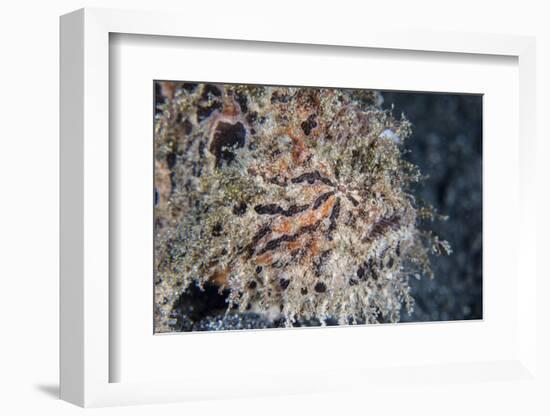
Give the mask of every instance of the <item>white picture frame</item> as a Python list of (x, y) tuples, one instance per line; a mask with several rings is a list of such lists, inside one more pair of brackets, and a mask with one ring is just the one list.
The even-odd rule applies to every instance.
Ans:
[[(233, 21), (206, 27), (192, 20), (176, 14), (94, 9), (83, 9), (61, 17), (61, 351), (61, 398), (82, 407), (178, 401), (205, 398), (327, 391), (356, 388), (398, 378), (405, 381), (413, 372), (412, 381), (459, 380), (475, 383), (498, 379), (536, 382), (536, 317), (535, 222), (536, 200), (534, 196), (535, 156), (535, 42), (533, 38), (515, 36), (402, 30), (390, 27), (361, 29), (351, 28), (328, 34), (320, 27), (279, 29), (275, 24), (254, 25), (244, 35), (235, 33)], [(257, 42), (277, 42), (282, 44), (319, 45), (390, 50), (425, 51), (444, 54), (495, 55), (517, 57), (519, 70), (519, 160), (517, 244), (515, 251), (522, 277), (518, 284), (516, 318), (518, 323), (514, 353), (500, 359), (457, 363), (443, 361), (437, 364), (419, 361), (414, 369), (384, 366), (352, 369), (348, 367), (327, 369), (320, 383), (319, 373), (269, 374), (270, 382), (258, 383), (256, 379), (228, 385), (221, 380), (199, 380), (195, 376), (176, 381), (113, 382), (110, 368), (119, 357), (110, 346), (110, 312), (116, 308), (110, 295), (110, 276), (109, 228), (111, 224), (109, 199), (111, 162), (109, 155), (109, 97), (110, 93), (109, 56), (109, 36), (118, 33), (136, 35), (218, 39)], [(323, 342), (323, 331), (315, 332), (316, 342)]]

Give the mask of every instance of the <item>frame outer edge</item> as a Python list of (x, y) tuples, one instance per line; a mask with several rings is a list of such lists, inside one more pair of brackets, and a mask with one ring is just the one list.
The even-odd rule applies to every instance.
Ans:
[(534, 377), (538, 376), (537, 355), (537, 331), (538, 321), (537, 305), (543, 304), (540, 294), (537, 290), (537, 255), (536, 250), (528, 251), (525, 243), (536, 241), (537, 237), (537, 186), (542, 186), (538, 182), (536, 161), (537, 149), (537, 91), (536, 38), (530, 37), (524, 42), (524, 47), (519, 56), (519, 133), (520, 139), (529, 144), (521, 146), (518, 152), (521, 174), (519, 181), (520, 210), (519, 227), (519, 263), (518, 276), (529, 281), (529, 289), (520, 286), (518, 296), (518, 329), (520, 336), (519, 355), (523, 364)]
[[(109, 98), (108, 33), (139, 33), (148, 35), (189, 36), (188, 32), (199, 38), (202, 32), (195, 26), (182, 27), (176, 16), (159, 13), (87, 8), (62, 16), (60, 24), (60, 282), (60, 395), (62, 399), (80, 406), (98, 406), (183, 400), (182, 391), (171, 385), (158, 384), (156, 389), (149, 384), (128, 386), (109, 383), (109, 325), (109, 289), (108, 285), (109, 263), (109, 209), (108, 205), (109, 177), (108, 114)], [(436, 38), (418, 32), (415, 42), (405, 49), (441, 52), (497, 54), (518, 56), (520, 60), (520, 101), (533, 111), (535, 107), (535, 43), (533, 38), (497, 35), (448, 33)], [(531, 209), (536, 202), (533, 198), (534, 148), (520, 154), (520, 164), (529, 166), (527, 174), (522, 177), (520, 195), (529, 198), (520, 206), (527, 220), (521, 224), (520, 241), (537, 237), (532, 227), (535, 220)], [(403, 32), (384, 33), (384, 39), (373, 37), (368, 42), (358, 41), (348, 33), (339, 36), (330, 44), (365, 47), (401, 49)], [(326, 37), (317, 33), (296, 40), (292, 35), (277, 35), (268, 28), (252, 29), (257, 40), (291, 43), (319, 44)], [(537, 363), (531, 358), (536, 345), (536, 323), (527, 328), (520, 326), (520, 332), (530, 340), (520, 344), (518, 354), (522, 364), (532, 372)], [(520, 137), (535, 145), (535, 113), (531, 114), (528, 125), (522, 124), (524, 114), (520, 113)], [(537, 295), (533, 285), (528, 292), (519, 294), (521, 309), (532, 313)], [(208, 37), (227, 39), (245, 39), (222, 25), (218, 32)], [(521, 265), (536, 258), (535, 254), (520, 252)], [(149, 22), (164, 18), (162, 27)], [(529, 268), (524, 275), (532, 276)], [(528, 70), (523, 72), (522, 68), (525, 63)]]
[(83, 228), (83, 290), (84, 328), (83, 332), (84, 346), (84, 387), (83, 407), (98, 406), (104, 401), (104, 397), (110, 386), (109, 379), (109, 235), (109, 68), (109, 26), (103, 15), (92, 9), (83, 9), (84, 31), (84, 45), (83, 54), (84, 66), (83, 89)]
[(60, 398), (77, 405), (83, 406), (84, 402), (84, 245), (84, 200), (83, 196), (84, 124), (84, 16), (83, 9), (60, 17), (60, 219), (60, 378)]

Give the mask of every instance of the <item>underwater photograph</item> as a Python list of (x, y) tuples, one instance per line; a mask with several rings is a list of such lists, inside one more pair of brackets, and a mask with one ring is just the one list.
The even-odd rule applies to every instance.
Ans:
[(482, 95), (432, 92), (407, 92), (355, 89), (192, 82), (159, 80), (153, 82), (154, 94), (154, 333), (237, 330), (472, 320), (483, 320), (482, 261)]

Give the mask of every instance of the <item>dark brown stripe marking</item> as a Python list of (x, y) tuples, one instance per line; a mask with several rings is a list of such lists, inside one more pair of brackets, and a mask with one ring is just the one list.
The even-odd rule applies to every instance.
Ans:
[(339, 196), (336, 200), (329, 218), (330, 220), (330, 224), (328, 229), (329, 239), (333, 239), (332, 238), (330, 234), (337, 228), (337, 221), (339, 217), (340, 213), (341, 204), (340, 203), (340, 199)]
[(364, 242), (368, 242), (384, 234), (390, 230), (394, 230), (399, 228), (400, 224), (401, 217), (397, 215), (394, 215), (389, 218), (382, 218), (373, 224), (371, 229), (369, 233), (363, 239)]
[(263, 215), (274, 215), (281, 214), (287, 217), (290, 217), (295, 215), (306, 210), (310, 205), (292, 205), (287, 209), (289, 210), (285, 210), (278, 205), (274, 204), (266, 204), (264, 205), (257, 205), (253, 208), (258, 214)]
[(348, 195), (350, 194), (346, 195), (347, 199), (352, 203), (354, 207), (357, 207), (359, 204), (359, 202), (354, 198), (350, 195)]
[(330, 196), (334, 195), (334, 191), (330, 191), (320, 195), (315, 201), (313, 205), (313, 209), (316, 209), (320, 207)]
[(305, 182), (307, 181), (310, 184), (312, 184), (317, 180), (322, 182), (330, 186), (334, 186), (333, 182), (326, 178), (320, 175), (321, 174), (317, 171), (312, 171), (314, 172), (308, 172), (301, 175), (295, 178), (290, 179), (293, 184)]
[(245, 248), (243, 251), (245, 250), (248, 252), (249, 256), (250, 256), (254, 255), (255, 247), (260, 240), (269, 233), (271, 232), (271, 228), (268, 225), (261, 227), (258, 231), (253, 237), (251, 241)]
[(287, 235), (289, 234), (282, 235), (281, 237), (268, 241), (264, 247), (256, 255), (262, 255), (269, 251), (272, 251), (278, 248), (282, 243), (287, 242), (292, 242), (297, 240), (297, 238), (303, 234), (312, 232), (316, 230), (319, 226), (323, 220), (318, 220), (316, 223), (301, 227), (295, 234)]

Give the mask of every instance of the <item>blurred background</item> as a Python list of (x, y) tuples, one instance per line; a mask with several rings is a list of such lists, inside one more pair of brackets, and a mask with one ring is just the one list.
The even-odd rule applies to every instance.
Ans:
[(411, 280), (412, 294), (416, 301), (414, 313), (410, 316), (402, 312), (401, 321), (430, 321), (476, 319), (482, 319), (482, 96), (465, 94), (392, 92), (382, 92), (384, 109), (393, 109), (393, 114), (398, 117), (403, 113), (413, 125), (413, 134), (404, 145), (409, 151), (405, 158), (417, 165), (426, 178), (415, 186), (415, 195), (435, 207), (439, 214), (449, 216), (447, 221), (435, 221), (428, 226), (437, 234), (450, 243), (453, 251), (450, 256), (431, 256), (434, 279)]

